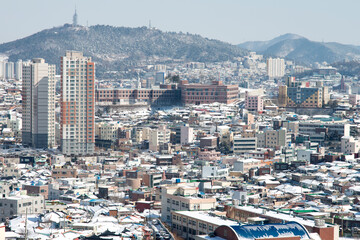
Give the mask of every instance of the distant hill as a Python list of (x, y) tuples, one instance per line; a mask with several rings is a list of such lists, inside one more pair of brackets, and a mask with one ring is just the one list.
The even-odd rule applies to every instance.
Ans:
[(159, 63), (167, 61), (178, 60), (190, 61), (209, 62), (232, 60), (235, 57), (244, 56), (248, 51), (236, 46), (216, 40), (205, 38), (199, 35), (170, 32), (165, 32), (145, 27), (133, 28), (98, 25), (89, 27), (72, 27), (69, 23), (62, 26), (44, 30), (22, 39), (6, 43), (0, 45), (0, 54), (4, 54), (8, 56), (11, 61), (30, 59), (37, 57), (44, 58), (48, 62), (59, 66), (60, 60), (60, 56), (64, 55), (66, 50), (74, 50), (83, 51), (85, 55), (91, 56), (97, 64), (97, 74), (98, 76), (107, 71), (119, 70), (131, 66), (137, 66), (144, 63)]
[(271, 46), (279, 42), (286, 40), (297, 39), (302, 38), (304, 37), (294, 34), (289, 33), (280, 36), (268, 41), (250, 41), (240, 44), (237, 45), (241, 47), (243, 47), (242, 48), (257, 52), (261, 52), (264, 51)]
[(337, 68), (338, 72), (343, 75), (352, 76), (360, 76), (360, 61), (358, 60), (354, 60), (350, 61), (345, 61), (337, 62), (332, 64), (333, 67)]
[(247, 42), (238, 45), (239, 47), (258, 52), (267, 56), (280, 57), (297, 61), (295, 62), (306, 64), (308, 65), (317, 62), (326, 62), (330, 63), (348, 60), (360, 59), (360, 48), (356, 46), (341, 44), (333, 42), (325, 43), (312, 41), (298, 35), (292, 34), (285, 34), (273, 39), (269, 41), (263, 41)]

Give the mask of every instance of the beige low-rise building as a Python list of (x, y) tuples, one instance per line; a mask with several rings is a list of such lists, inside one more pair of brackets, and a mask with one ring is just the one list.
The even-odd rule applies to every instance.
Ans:
[(257, 168), (262, 166), (262, 164), (261, 160), (253, 159), (245, 159), (237, 161), (234, 164), (234, 171), (244, 173), (244, 174), (249, 172), (249, 170), (253, 168)]
[(195, 235), (203, 235), (208, 234), (214, 231), (218, 227), (222, 225), (236, 225), (237, 222), (225, 219), (224, 220), (225, 213), (219, 212), (194, 211), (193, 211), (176, 211), (172, 213), (172, 223), (171, 227), (173, 232), (184, 239), (194, 239)]
[(0, 213), (1, 221), (5, 221), (7, 217), (8, 218), (9, 218), (13, 216), (19, 216), (27, 214), (38, 214), (43, 212), (45, 208), (45, 204), (44, 197), (42, 196), (33, 196), (22, 195), (18, 196), (14, 196), (3, 198), (0, 199)]
[(174, 186), (165, 186), (161, 187), (161, 196), (162, 208), (161, 215), (162, 221), (171, 222), (171, 211), (193, 211), (208, 210), (215, 209), (216, 205), (216, 198), (201, 198), (197, 197), (199, 190), (198, 186), (180, 185), (180, 186), (176, 185)]

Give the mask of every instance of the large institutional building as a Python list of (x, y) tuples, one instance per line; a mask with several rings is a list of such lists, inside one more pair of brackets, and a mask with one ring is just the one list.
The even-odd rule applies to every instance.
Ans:
[(140, 104), (140, 103), (153, 105), (172, 105), (181, 103), (186, 105), (189, 104), (207, 104), (216, 102), (228, 104), (238, 100), (238, 86), (234, 85), (225, 85), (220, 81), (215, 81), (211, 84), (206, 85), (202, 84), (189, 84), (186, 80), (182, 80), (179, 85), (173, 84), (161, 84), (159, 89), (96, 89), (96, 101), (99, 106), (103, 106), (127, 104)]
[(97, 104), (100, 106), (135, 104), (158, 105), (169, 105), (176, 104), (180, 102), (181, 94), (180, 90), (178, 89), (176, 85), (169, 85), (161, 84), (160, 88), (146, 89), (97, 89), (95, 95)]
[(55, 146), (55, 65), (50, 65), (43, 59), (39, 58), (23, 64), (22, 69), (22, 75), (23, 81), (22, 88), (22, 114), (23, 118), (22, 135), (22, 139), (23, 145), (38, 148), (50, 148)]
[(71, 51), (67, 51), (65, 56), (61, 57), (61, 127), (60, 131), (62, 152), (65, 154), (86, 154), (94, 152), (95, 140), (94, 128), (95, 124), (94, 120), (95, 102), (94, 104), (95, 96), (94, 84), (95, 78), (95, 66), (90, 57), (84, 57), (81, 52)]
[(181, 91), (181, 95), (182, 103), (186, 105), (187, 104), (201, 104), (212, 103), (216, 102), (228, 104), (233, 102), (237, 100), (238, 96), (238, 86), (234, 85), (225, 85), (220, 81), (213, 81), (211, 85), (197, 84), (189, 84), (186, 80), (182, 80), (180, 85)]

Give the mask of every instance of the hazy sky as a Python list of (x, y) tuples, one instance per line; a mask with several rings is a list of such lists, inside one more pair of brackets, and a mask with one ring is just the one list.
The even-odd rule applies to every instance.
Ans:
[(206, 37), (222, 40), (235, 44), (251, 40), (268, 40), (285, 33), (295, 33), (316, 41), (332, 41), (360, 45), (359, 17), (360, 1), (355, 0), (225, 0), (1, 0), (0, 43), (10, 41), (30, 35), (38, 31), (71, 22), (76, 4), (81, 25), (92, 25), (101, 24), (132, 27), (147, 26), (150, 19), (154, 27), (166, 31), (179, 31), (199, 34)]

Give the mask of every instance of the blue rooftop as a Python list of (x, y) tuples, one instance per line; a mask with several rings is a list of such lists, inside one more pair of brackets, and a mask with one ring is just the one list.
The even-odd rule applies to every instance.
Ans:
[(235, 231), (239, 238), (243, 240), (249, 239), (258, 239), (271, 237), (274, 238), (286, 237), (299, 236), (303, 239), (311, 239), (308, 232), (305, 227), (300, 224), (296, 222), (290, 222), (283, 224), (276, 224), (254, 225), (241, 225), (243, 226), (238, 225), (228, 226)]

